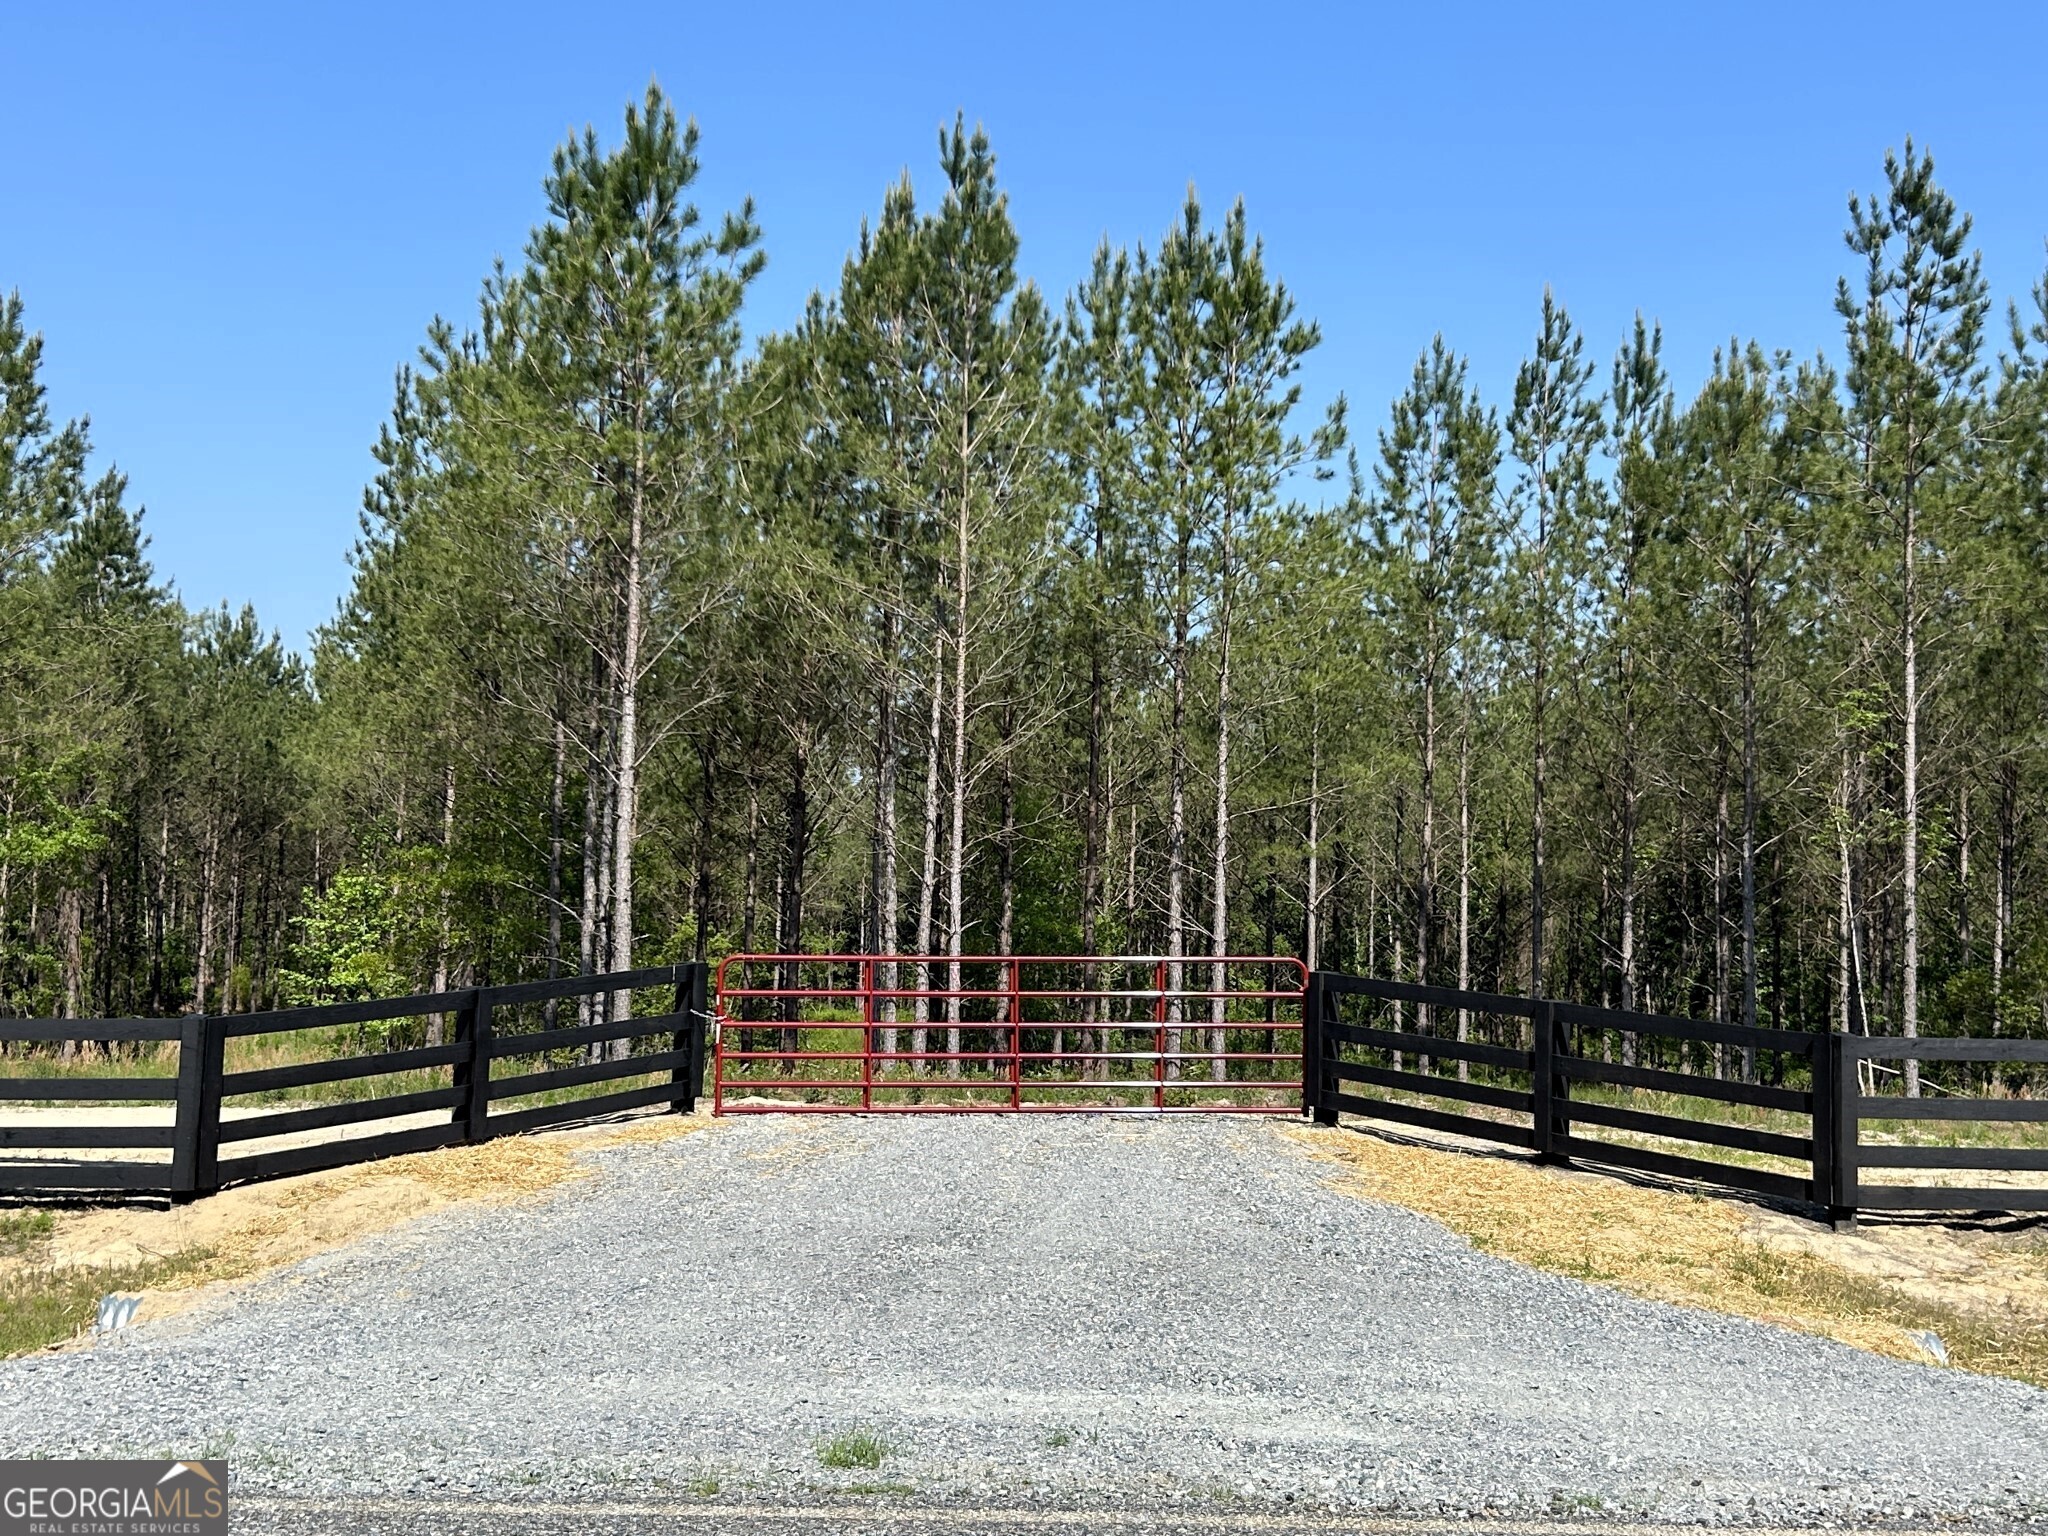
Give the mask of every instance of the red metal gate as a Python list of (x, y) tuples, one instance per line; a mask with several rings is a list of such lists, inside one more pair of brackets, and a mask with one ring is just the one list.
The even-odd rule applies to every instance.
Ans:
[(963, 956), (744, 954), (726, 958), (717, 971), (713, 1101), (715, 1114), (780, 1112), (1299, 1113), (1304, 964), (1293, 957)]

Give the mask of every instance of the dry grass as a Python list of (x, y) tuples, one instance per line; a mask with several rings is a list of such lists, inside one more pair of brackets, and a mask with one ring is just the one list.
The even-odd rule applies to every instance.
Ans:
[(157, 1210), (116, 1208), (12, 1214), (0, 1228), (0, 1357), (76, 1340), (93, 1319), (98, 1298), (112, 1290), (143, 1291), (142, 1317), (160, 1318), (188, 1307), (209, 1286), (242, 1280), (456, 1203), (506, 1203), (536, 1198), (592, 1172), (576, 1153), (605, 1145), (664, 1141), (700, 1129), (706, 1122), (662, 1115), (615, 1126), (536, 1136), (507, 1137), (478, 1146), (455, 1147), (231, 1190), (185, 1207)]
[(1463, 1153), (1391, 1142), (1372, 1135), (1288, 1127), (1283, 1130), (1316, 1157), (1343, 1169), (1339, 1187), (1430, 1215), (1489, 1253), (1647, 1298), (1716, 1311), (1832, 1338), (1890, 1357), (1924, 1361), (1929, 1356), (1908, 1330), (1930, 1330), (1941, 1336), (1953, 1365), (2048, 1386), (2048, 1313), (2018, 1307), (2009, 1296), (2003, 1308), (1917, 1295), (1809, 1251), (1766, 1243), (1753, 1232), (1748, 1208), (1734, 1201), (1640, 1187), (1613, 1179), (1542, 1168), (1517, 1159)]

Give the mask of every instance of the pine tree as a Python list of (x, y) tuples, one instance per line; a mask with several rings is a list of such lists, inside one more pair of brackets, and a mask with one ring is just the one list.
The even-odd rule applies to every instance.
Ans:
[[(1846, 491), (1871, 555), (1889, 547), (1879, 595), (1896, 637), (1895, 707), (1900, 751), (1901, 894), (1900, 1029), (1908, 1039), (1920, 1033), (1920, 1003), (1924, 710), (1934, 676), (1924, 647), (1955, 584), (1940, 574), (1976, 506), (1967, 470), (1976, 399), (1986, 377), (1979, 361), (1987, 300), (1979, 255), (1969, 247), (1971, 221), (1935, 181), (1931, 154), (1916, 156), (1909, 138), (1902, 155), (1886, 155), (1886, 189), (1866, 200), (1852, 196), (1846, 243), (1865, 262), (1859, 291), (1841, 279), (1835, 302), (1845, 330), (1847, 411), (1844, 419)], [(1918, 1062), (1906, 1062), (1906, 1092), (1919, 1093)]]
[(1581, 547), (1588, 509), (1596, 494), (1589, 478), (1589, 460), (1601, 437), (1602, 401), (1589, 391), (1594, 369), (1584, 357), (1584, 340), (1546, 288), (1535, 352), (1519, 369), (1507, 429), (1522, 472), (1516, 491), (1522, 539), (1520, 570), (1522, 612), (1519, 627), (1526, 672), (1531, 743), (1531, 823), (1529, 977), (1532, 997), (1545, 995), (1544, 953), (1547, 795), (1552, 741), (1548, 716), (1554, 686), (1554, 657), (1571, 646)]
[[(1496, 539), (1494, 497), (1499, 452), (1497, 427), (1467, 379), (1467, 364), (1449, 352), (1440, 335), (1416, 364), (1408, 391), (1394, 403), (1391, 426), (1382, 430), (1372, 531), (1381, 572), (1376, 585), (1389, 642), (1386, 660), (1404, 696), (1415, 760), (1418, 818), (1412, 912), (1415, 980), (1428, 985), (1439, 919), (1437, 891), (1439, 774), (1443, 740), (1458, 724), (1445, 706), (1460, 654), (1472, 644), (1471, 622)], [(1464, 807), (1461, 799), (1461, 908), (1468, 855), (1463, 841)], [(1418, 1011), (1418, 1028), (1428, 1030), (1427, 1008)], [(1466, 923), (1461, 912), (1460, 943), (1466, 939)]]

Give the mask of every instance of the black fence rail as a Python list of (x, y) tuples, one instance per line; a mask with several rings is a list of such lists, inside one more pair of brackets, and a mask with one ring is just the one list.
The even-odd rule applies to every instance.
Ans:
[[(1871, 1182), (1866, 1169), (1977, 1170), (2013, 1175), (2048, 1172), (2048, 1099), (2031, 1097), (2048, 1062), (2048, 1042), (1974, 1039), (1905, 1040), (1779, 1030), (1316, 972), (1305, 999), (1304, 1113), (1332, 1125), (1340, 1112), (1530, 1151), (1541, 1161), (1584, 1163), (1737, 1190), (1817, 1208), (1839, 1222), (1858, 1211), (2048, 1211), (2048, 1188), (2004, 1183), (1964, 1187), (1931, 1182)], [(1943, 1145), (1917, 1143), (1885, 1127), (1942, 1121), (1962, 1132)], [(1896, 1062), (1919, 1062), (1926, 1091), (1907, 1098)], [(1938, 1070), (1942, 1063), (1987, 1064), (1973, 1079)], [(1995, 1137), (1976, 1128), (2003, 1125)]]
[[(659, 1105), (684, 1114), (693, 1109), (703, 1080), (709, 1019), (706, 966), (689, 964), (267, 1013), (160, 1020), (0, 1020), (0, 1043), (63, 1044), (156, 1052), (175, 1041), (175, 1075), (112, 1076), (89, 1073), (0, 1077), (0, 1115), (11, 1104), (87, 1104), (119, 1110), (173, 1106), (170, 1123), (62, 1125), (0, 1122), (0, 1192), (150, 1191), (186, 1201), (232, 1184), (376, 1160)], [(261, 1039), (291, 1061), (226, 1071), (229, 1041)], [(324, 1031), (329, 1048), (353, 1030), (347, 1055), (293, 1049)], [(155, 1158), (105, 1157), (131, 1151), (157, 1151)], [(629, 1003), (654, 1009), (635, 1017)]]
[[(1972, 1186), (1869, 1181), (1866, 1169), (1926, 1170), (2024, 1174), (2048, 1173), (2048, 1098), (2035, 1096), (2048, 1072), (2048, 1041), (1981, 1038), (1900, 1039), (1895, 1037), (1834, 1036), (1845, 1063), (1839, 1076), (1846, 1097), (1835, 1158), (1843, 1180), (1845, 1203), (1865, 1209), (1892, 1211), (2048, 1211), (2048, 1187), (1979, 1184)], [(1941, 1127), (1945, 1144), (1910, 1143), (1888, 1126)], [(1903, 1091), (1904, 1062), (1918, 1062), (1923, 1078), (1921, 1095), (1908, 1098)]]

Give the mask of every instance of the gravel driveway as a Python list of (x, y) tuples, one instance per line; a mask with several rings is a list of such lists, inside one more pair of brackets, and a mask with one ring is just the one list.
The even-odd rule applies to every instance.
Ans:
[[(534, 1206), (448, 1211), (278, 1274), (194, 1313), (144, 1326), (96, 1350), (0, 1364), (0, 1455), (226, 1454), (246, 1494), (379, 1498), (807, 1503), (829, 1500), (1278, 1514), (1332, 1509), (1782, 1523), (2048, 1516), (2048, 1395), (2013, 1383), (1881, 1359), (1806, 1336), (1637, 1300), (1486, 1257), (1424, 1217), (1337, 1193), (1293, 1143), (1254, 1120), (961, 1117), (735, 1119), (679, 1140), (595, 1152), (601, 1174)], [(818, 1447), (863, 1426), (891, 1447), (878, 1470), (824, 1468)]]

